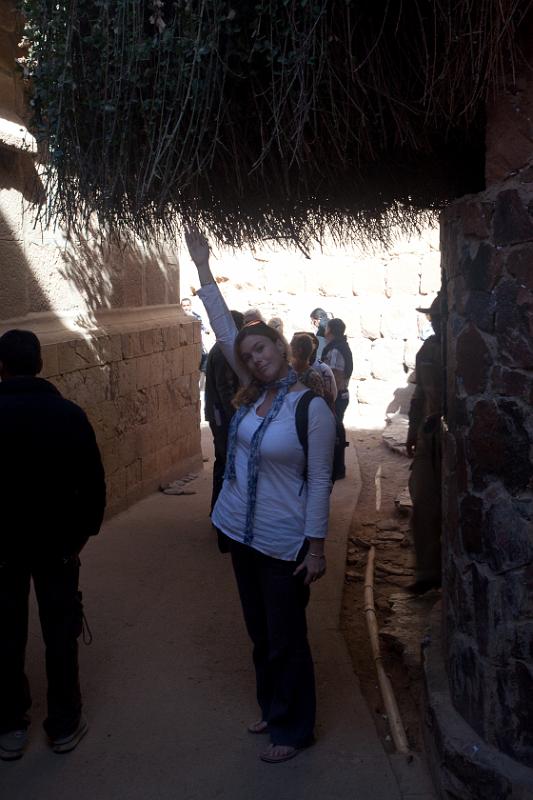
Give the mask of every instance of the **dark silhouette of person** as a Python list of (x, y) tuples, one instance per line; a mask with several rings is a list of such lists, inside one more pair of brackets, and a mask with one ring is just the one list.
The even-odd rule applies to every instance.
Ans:
[(425, 340), (416, 356), (415, 373), (416, 386), (409, 409), (409, 426), (406, 446), (408, 455), (412, 460), (409, 488), (413, 505), (412, 525), (416, 556), (416, 580), (408, 589), (415, 594), (420, 594), (441, 585), (441, 438), (440, 423), (442, 411), (441, 299), (439, 295), (429, 308), (416, 309), (428, 315), (435, 334)]
[(0, 337), (0, 437), (2, 452), (0, 463), (0, 484), (3, 499), (0, 541), (0, 759), (11, 760), (21, 757), (27, 744), (31, 695), (24, 668), (28, 628), (28, 604), (30, 584), (33, 580), (46, 652), (47, 694), (47, 715), (43, 724), (53, 750), (61, 754), (75, 748), (89, 726), (83, 714), (79, 678), (77, 639), (82, 630), (83, 610), (79, 588), (80, 552), (90, 536), (99, 533), (105, 506), (105, 484), (103, 468), (93, 429), (82, 409), (62, 396), (53, 384), (37, 376), (43, 367), (39, 339), (31, 331), (11, 330)]
[[(212, 511), (222, 487), (226, 462), (226, 454), (229, 426), (235, 410), (232, 401), (239, 387), (238, 377), (228, 363), (221, 350), (219, 345), (215, 343), (208, 355), (206, 369), (205, 396), (205, 418), (208, 422), (213, 436), (214, 452), (213, 478), (211, 506)], [(230, 311), (238, 331), (242, 328), (244, 319), (243, 314), (237, 311)]]

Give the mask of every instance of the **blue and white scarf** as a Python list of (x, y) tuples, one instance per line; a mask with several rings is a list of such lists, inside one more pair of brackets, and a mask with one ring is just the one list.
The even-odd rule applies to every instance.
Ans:
[[(250, 545), (253, 539), (253, 530), (259, 469), (261, 443), (267, 428), (276, 417), (291, 386), (297, 382), (298, 376), (290, 366), (287, 376), (273, 383), (265, 384), (264, 389), (268, 390), (273, 388), (277, 389), (276, 395), (268, 412), (253, 435), (250, 444), (248, 459), (247, 498), (247, 507), (244, 538), (244, 544)], [(227, 463), (224, 476), (224, 480), (235, 480), (236, 476), (235, 462), (238, 427), (245, 416), (252, 409), (254, 404), (240, 406), (231, 420), (228, 436)]]

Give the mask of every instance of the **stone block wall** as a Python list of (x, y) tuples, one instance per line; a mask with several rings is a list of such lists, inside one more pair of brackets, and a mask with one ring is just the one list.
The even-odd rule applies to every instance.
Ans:
[(451, 693), (457, 710), (485, 741), (528, 766), (533, 766), (533, 465), (533, 204), (533, 170), (526, 166), (515, 175), (479, 196), (464, 199), (450, 207), (443, 216), (442, 231), (443, 272), (447, 287), (448, 319), (447, 352), (448, 356), (447, 417), (448, 430), (445, 444), (444, 519), (445, 649)]
[[(407, 411), (412, 388), (408, 379), (414, 367), (415, 354), (421, 345), (420, 332), (427, 323), (425, 316), (416, 312), (416, 306), (428, 307), (441, 285), (440, 256), (437, 230), (426, 230), (419, 239), (399, 239), (389, 251), (380, 250), (370, 253), (351, 247), (342, 247), (327, 243), (309, 253), (309, 259), (299, 251), (264, 249), (232, 254), (222, 251), (213, 260), (213, 270), (230, 307), (243, 311), (250, 307), (258, 307), (267, 321), (271, 316), (280, 316), (284, 321), (287, 339), (297, 330), (311, 330), (310, 311), (318, 306), (345, 321), (349, 341), (354, 357), (354, 371), (350, 388), (351, 400), (346, 419), (357, 424), (383, 425), (387, 412)], [(197, 277), (185, 262), (182, 267), (182, 294), (192, 294), (197, 284)], [(199, 300), (195, 310), (203, 311)]]
[(109, 495), (108, 515), (118, 511), (158, 488), (159, 484), (199, 466), (199, 398), (197, 365), (200, 357), (200, 336), (199, 323), (193, 320), (177, 324), (167, 315), (157, 320), (138, 320), (138, 329), (127, 332), (127, 321), (105, 320), (98, 329), (84, 338), (59, 339), (52, 331), (42, 332), (44, 369), (42, 375), (53, 382), (66, 398), (73, 399), (84, 408), (95, 430), (103, 458)]

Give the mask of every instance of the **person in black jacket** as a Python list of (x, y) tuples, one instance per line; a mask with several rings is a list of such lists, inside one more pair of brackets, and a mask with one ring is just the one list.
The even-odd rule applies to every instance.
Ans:
[(324, 309), (317, 307), (310, 314), (311, 323), (315, 329), (315, 334), (318, 340), (318, 347), (316, 357), (317, 359), (322, 360), (322, 353), (327, 343), (326, 334), (326, 330), (329, 319), (328, 313)]
[(99, 532), (105, 507), (105, 484), (103, 468), (94, 432), (83, 410), (64, 398), (50, 382), (37, 377), (42, 367), (39, 339), (30, 331), (10, 330), (0, 337), (0, 490), (2, 498), (2, 514), (0, 535), (0, 759), (11, 760), (22, 757), (27, 741), (31, 698), (24, 665), (28, 628), (28, 602), (31, 578), (34, 584), (46, 653), (48, 715), (43, 724), (53, 750), (60, 753), (72, 750), (87, 731), (87, 722), (83, 716), (79, 681), (77, 640), (82, 628), (83, 611), (79, 587), (79, 554), (89, 537)]
[[(345, 412), (349, 404), (349, 381), (353, 371), (353, 357), (345, 333), (346, 325), (340, 318), (335, 318), (328, 321), (325, 334), (327, 343), (322, 353), (322, 360), (332, 369), (337, 386), (337, 396), (335, 402), (335, 413), (344, 438), (345, 448), (347, 445), (343, 422)], [(345, 476), (344, 458), (343, 463), (339, 471), (338, 478), (342, 480)]]

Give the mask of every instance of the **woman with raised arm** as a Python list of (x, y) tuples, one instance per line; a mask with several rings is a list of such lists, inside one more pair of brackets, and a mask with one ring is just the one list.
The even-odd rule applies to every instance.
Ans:
[(199, 293), (222, 351), (242, 382), (234, 402), (237, 408), (229, 431), (227, 464), (223, 486), (212, 514), (212, 523), (227, 537), (247, 629), (253, 644), (253, 653), (261, 718), (249, 726), (250, 733), (268, 733), (272, 742), (259, 756), (269, 764), (288, 760), (313, 742), (316, 703), (313, 663), (307, 637), (305, 610), (309, 599), (309, 585), (325, 574), (324, 540), (327, 532), (335, 427), (333, 416), (322, 397), (315, 397), (309, 405), (306, 459), (295, 427), (296, 404), (307, 390), (289, 364), (289, 347), (279, 332), (262, 322), (249, 323), (238, 332), (209, 267), (209, 249), (206, 239), (198, 230), (188, 230), (186, 239), (190, 254), (198, 270), (201, 287)]

